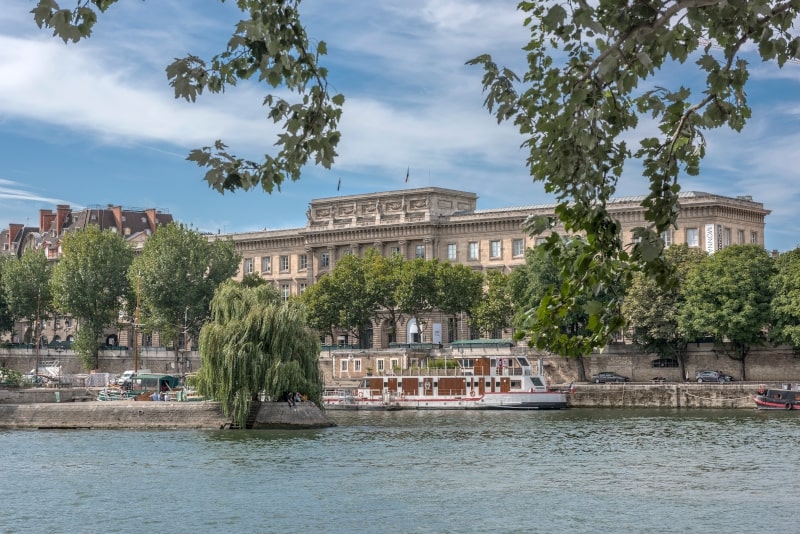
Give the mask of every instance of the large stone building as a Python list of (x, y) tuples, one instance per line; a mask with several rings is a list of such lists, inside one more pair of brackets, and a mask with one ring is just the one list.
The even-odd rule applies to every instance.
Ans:
[[(407, 259), (424, 258), (463, 264), (484, 272), (494, 269), (507, 273), (524, 262), (525, 248), (537, 246), (537, 241), (522, 230), (523, 223), (532, 215), (553, 215), (555, 204), (548, 204), (492, 209), (477, 209), (477, 197), (474, 193), (433, 187), (316, 199), (309, 204), (306, 227), (293, 229), (244, 233), (214, 237), (233, 239), (236, 249), (243, 257), (239, 277), (253, 272), (272, 283), (285, 299), (299, 294), (334, 267), (337, 261), (347, 254), (361, 254), (372, 246), (384, 255), (401, 254)], [(663, 235), (666, 244), (685, 244), (711, 252), (733, 244), (755, 243), (764, 246), (765, 216), (771, 212), (749, 197), (733, 198), (699, 192), (680, 193), (681, 210), (677, 228)], [(609, 203), (608, 208), (622, 225), (623, 236), (632, 241), (632, 229), (645, 224), (641, 197), (621, 197)], [(409, 320), (395, 333), (385, 324), (373, 324), (366, 340), (360, 340), (363, 348), (384, 348), (393, 342), (404, 343), (415, 339), (416, 326)], [(434, 315), (432, 337), (425, 342), (442, 343), (470, 337), (459, 318)], [(332, 343), (346, 340), (327, 340)]]

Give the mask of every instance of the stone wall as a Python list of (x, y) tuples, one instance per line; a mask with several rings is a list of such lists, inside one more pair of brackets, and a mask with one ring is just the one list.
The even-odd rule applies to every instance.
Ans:
[(78, 428), (129, 429), (221, 429), (230, 421), (223, 415), (218, 402), (149, 402), (123, 401), (103, 402), (64, 403), (0, 404), (0, 428), (28, 428), (51, 429), (59, 428), (74, 429)]
[(757, 386), (752, 384), (732, 383), (720, 385), (716, 384), (677, 383), (673, 384), (582, 384), (574, 386), (573, 392), (568, 398), (568, 406), (579, 408), (595, 407), (610, 408), (747, 408), (751, 409), (756, 408), (753, 399)]

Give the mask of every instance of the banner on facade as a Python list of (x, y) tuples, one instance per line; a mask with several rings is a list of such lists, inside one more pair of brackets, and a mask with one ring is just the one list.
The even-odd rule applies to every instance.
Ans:
[(432, 342), (435, 344), (442, 344), (442, 323), (433, 323), (432, 328)]
[(713, 254), (715, 250), (714, 224), (705, 224), (705, 249), (708, 254)]

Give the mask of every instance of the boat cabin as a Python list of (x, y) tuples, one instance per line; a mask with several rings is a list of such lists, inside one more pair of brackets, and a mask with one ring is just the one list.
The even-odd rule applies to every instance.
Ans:
[(137, 391), (151, 391), (160, 392), (169, 391), (177, 388), (180, 384), (180, 378), (175, 376), (163, 374), (156, 374), (140, 373), (135, 376), (132, 385), (132, 390)]

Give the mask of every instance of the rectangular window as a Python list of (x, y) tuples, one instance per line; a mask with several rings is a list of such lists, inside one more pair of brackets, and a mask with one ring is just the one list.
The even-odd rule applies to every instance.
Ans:
[(284, 302), (288, 300), (290, 296), (290, 285), (288, 284), (281, 284), (281, 298)]
[(661, 237), (664, 243), (665, 248), (671, 246), (672, 242), (672, 232), (669, 230), (662, 232)]
[(382, 373), (385, 369), (385, 360), (383, 359), (377, 359), (376, 362), (376, 368), (379, 373)]
[(253, 272), (253, 262), (254, 264), (253, 258), (247, 258), (245, 259), (244, 260), (244, 272), (245, 274), (249, 274)]
[(544, 244), (545, 243), (547, 239), (544, 237), (537, 237), (535, 240), (535, 246), (539, 246)]
[(689, 247), (700, 247), (699, 238), (699, 228), (686, 228), (686, 245)]
[(524, 239), (514, 239), (512, 242), (512, 253), (513, 257), (519, 257), (524, 256)]
[(279, 266), (280, 272), (288, 272), (289, 270), (289, 256), (287, 255), (281, 255), (279, 259)]
[(271, 273), (271, 257), (262, 257), (261, 260), (261, 269), (262, 273)]
[(730, 246), (732, 242), (731, 239), (732, 237), (730, 228), (724, 228), (723, 235), (723, 246), (726, 247)]
[(451, 243), (447, 245), (447, 259), (453, 261), (457, 260), (457, 246), (455, 243)]
[(737, 233), (737, 244), (745, 244), (745, 234), (744, 230), (738, 230)]
[(301, 282), (300, 284), (299, 282), (299, 294), (303, 294), (307, 288), (307, 283), (305, 283)]
[(754, 244), (758, 244), (758, 233), (756, 232), (751, 232), (751, 243)]
[(448, 319), (448, 342), (451, 343), (455, 340), (456, 328), (456, 319), (452, 317)]
[(502, 242), (499, 240), (491, 240), (490, 243), (490, 258), (500, 258), (502, 254)]
[(399, 371), (399, 360), (394, 358), (390, 360), (391, 369), (393, 370), (398, 369)]
[(330, 263), (330, 256), (329, 252), (321, 252), (320, 257), (320, 266), (323, 267), (329, 267)]
[(343, 372), (348, 372), (348, 360), (346, 359), (341, 359), (340, 362), (340, 370)]
[(354, 365), (354, 372), (360, 372), (361, 370), (361, 361), (360, 359), (356, 359), (353, 361)]
[(308, 256), (305, 254), (303, 254), (298, 256), (299, 266), (299, 271), (303, 271), (307, 270), (308, 266)]
[(396, 247), (391, 247), (390, 250), (392, 256), (396, 255), (400, 255), (400, 248), (395, 246)]
[(415, 258), (422, 259), (426, 258), (425, 257), (425, 245), (416, 245), (415, 250)]
[(479, 260), (479, 253), (478, 242), (469, 242), (468, 247), (468, 260)]

